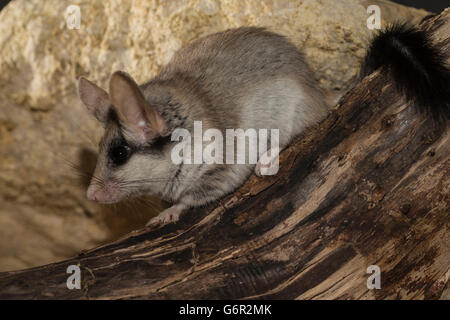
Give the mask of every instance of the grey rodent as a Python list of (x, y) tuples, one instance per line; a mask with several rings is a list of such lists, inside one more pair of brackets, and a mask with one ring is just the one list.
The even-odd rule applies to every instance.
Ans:
[[(228, 128), (279, 129), (279, 149), (285, 148), (295, 136), (324, 118), (329, 107), (325, 94), (316, 81), (313, 73), (296, 47), (281, 36), (261, 28), (244, 27), (206, 36), (191, 43), (177, 52), (169, 64), (155, 77), (139, 87), (128, 74), (120, 71), (114, 73), (110, 80), (109, 93), (84, 78), (79, 78), (79, 96), (90, 111), (105, 127), (105, 133), (101, 141), (97, 165), (87, 192), (88, 199), (104, 203), (114, 203), (126, 197), (142, 195), (156, 195), (174, 204), (148, 223), (153, 224), (173, 222), (178, 220), (180, 213), (189, 208), (203, 205), (216, 200), (236, 189), (244, 182), (255, 168), (255, 164), (174, 164), (171, 160), (171, 150), (176, 142), (171, 141), (171, 134), (175, 128), (184, 128), (192, 132), (194, 121), (202, 120), (203, 130), (214, 128), (224, 131)], [(372, 42), (362, 69), (362, 77), (380, 67), (385, 67), (390, 71), (395, 81), (405, 81), (397, 84), (410, 100), (417, 99), (434, 116), (448, 119), (448, 94), (449, 72), (442, 57), (438, 56), (436, 47), (432, 45), (425, 32), (399, 25), (381, 32)], [(411, 77), (430, 77), (430, 83), (420, 80), (421, 90), (416, 90), (414, 80), (407, 80)], [(430, 94), (432, 86), (440, 85), (443, 91), (436, 96)], [(422, 50), (412, 45), (410, 41), (423, 42)], [(439, 106), (428, 105), (440, 102)]]

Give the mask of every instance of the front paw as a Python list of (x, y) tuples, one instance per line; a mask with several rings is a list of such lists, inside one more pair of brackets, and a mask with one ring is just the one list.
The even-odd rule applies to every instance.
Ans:
[(147, 226), (154, 226), (165, 225), (171, 223), (178, 222), (179, 218), (183, 211), (184, 207), (183, 207), (179, 205), (175, 205), (169, 208), (168, 208), (163, 211), (157, 216), (151, 219), (146, 225)]
[(257, 163), (255, 167), (255, 174), (260, 177), (260, 176), (269, 175), (276, 175), (279, 169), (279, 150), (278, 148), (274, 148), (265, 152), (260, 158)]

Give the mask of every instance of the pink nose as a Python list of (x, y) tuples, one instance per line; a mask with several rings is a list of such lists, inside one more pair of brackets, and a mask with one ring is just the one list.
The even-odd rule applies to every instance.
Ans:
[(87, 190), (87, 198), (92, 201), (100, 201), (99, 196), (100, 198), (100, 190), (99, 186), (94, 184), (90, 184)]
[(118, 197), (118, 193), (116, 189), (111, 185), (106, 184), (103, 186), (101, 186), (95, 183), (91, 183), (87, 190), (87, 197), (89, 200), (98, 202), (103, 203), (115, 202), (119, 200)]

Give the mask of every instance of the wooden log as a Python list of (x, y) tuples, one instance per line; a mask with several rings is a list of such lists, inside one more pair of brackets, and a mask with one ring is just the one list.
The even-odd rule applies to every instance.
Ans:
[[(321, 124), (306, 133), (280, 155), (280, 170), (277, 175), (260, 178), (253, 176), (238, 190), (216, 204), (189, 212), (183, 216), (180, 222), (157, 229), (142, 229), (114, 242), (65, 261), (27, 270), (0, 273), (0, 298), (41, 299), (141, 298), (150, 299), (227, 299), (260, 298), (286, 299), (436, 299), (442, 296), (448, 282), (450, 254), (449, 227), (450, 197), (450, 134), (447, 128), (436, 128), (431, 121), (415, 113), (396, 92), (386, 75), (376, 71), (348, 93)], [(437, 40), (450, 35), (449, 8), (440, 15), (429, 18), (423, 23), (422, 28), (434, 28)], [(81, 290), (69, 290), (66, 285), (68, 265), (78, 265), (81, 269)], [(367, 267), (377, 265), (381, 271), (381, 289), (367, 289)]]

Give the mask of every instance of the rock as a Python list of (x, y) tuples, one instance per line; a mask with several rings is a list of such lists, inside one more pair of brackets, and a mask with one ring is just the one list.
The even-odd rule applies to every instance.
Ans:
[[(96, 144), (102, 132), (98, 123), (90, 117), (76, 96), (76, 77), (83, 75), (105, 87), (111, 72), (120, 69), (125, 70), (141, 82), (150, 78), (170, 59), (174, 52), (187, 42), (207, 34), (242, 25), (264, 26), (285, 35), (304, 51), (321, 84), (328, 89), (345, 89), (356, 73), (368, 39), (374, 33), (366, 27), (366, 8), (371, 4), (380, 5), (383, 24), (399, 19), (417, 22), (426, 15), (426, 11), (408, 8), (385, 1), (331, 0), (316, 1), (306, 0), (226, 0), (183, 0), (142, 2), (126, 1), (29, 1), (11, 1), (0, 14), (0, 178), (0, 271), (40, 265), (64, 258), (142, 226), (161, 206), (155, 199), (146, 199), (136, 204), (128, 202), (113, 209), (90, 203), (84, 197), (89, 174), (95, 163)], [(79, 4), (81, 15), (80, 29), (68, 29), (66, 22), (66, 7)], [(74, 166), (84, 172), (80, 178)], [(127, 209), (131, 203), (135, 210)]]

